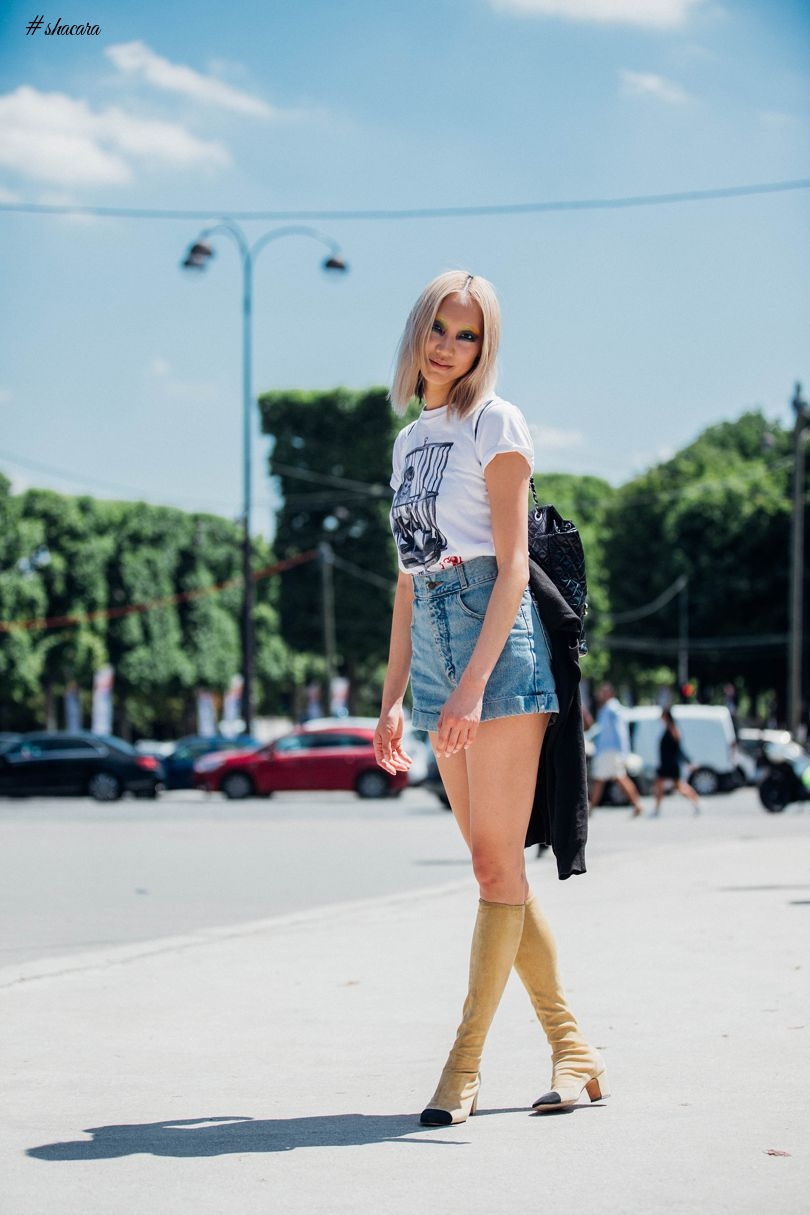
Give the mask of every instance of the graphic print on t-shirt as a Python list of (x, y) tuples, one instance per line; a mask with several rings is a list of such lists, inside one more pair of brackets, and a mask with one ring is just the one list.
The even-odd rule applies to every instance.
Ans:
[(442, 553), (447, 547), (447, 540), (436, 523), (436, 501), (453, 442), (428, 443), (407, 453), (401, 483), (394, 497), (391, 513), (392, 528), (402, 564), (405, 569), (425, 569), (437, 563)]

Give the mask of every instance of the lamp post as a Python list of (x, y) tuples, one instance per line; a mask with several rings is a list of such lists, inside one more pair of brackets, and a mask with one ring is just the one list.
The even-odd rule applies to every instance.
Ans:
[(305, 236), (322, 244), (330, 251), (322, 263), (323, 270), (345, 272), (348, 267), (340, 255), (339, 247), (330, 237), (316, 229), (301, 225), (290, 225), (268, 231), (250, 245), (243, 230), (234, 220), (226, 219), (201, 233), (189, 248), (182, 264), (184, 269), (204, 270), (214, 253), (209, 239), (224, 234), (234, 240), (240, 255), (243, 274), (242, 308), (243, 324), (243, 522), (242, 555), (243, 576), (242, 641), (243, 685), (241, 714), (246, 732), (250, 732), (253, 714), (254, 654), (253, 608), (254, 598), (251, 558), (251, 473), (252, 397), (251, 374), (252, 340), (252, 288), (254, 264), (259, 253), (271, 241), (289, 236)]

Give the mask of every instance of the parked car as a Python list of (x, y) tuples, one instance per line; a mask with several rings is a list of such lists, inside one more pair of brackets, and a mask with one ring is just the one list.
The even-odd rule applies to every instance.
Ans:
[(0, 794), (8, 796), (63, 795), (88, 795), (100, 801), (115, 801), (127, 791), (144, 798), (156, 798), (163, 784), (164, 772), (157, 757), (140, 755), (123, 739), (84, 732), (29, 732), (0, 751)]
[(810, 801), (810, 755), (807, 750), (788, 736), (788, 741), (770, 741), (765, 744), (764, 771), (759, 788), (760, 801), (767, 812), (776, 813), (784, 811), (789, 804)]
[[(690, 759), (689, 781), (698, 794), (705, 796), (738, 787), (747, 781), (740, 763), (733, 721), (729, 710), (723, 706), (697, 705), (673, 705), (672, 714), (681, 733), (683, 749)], [(659, 761), (659, 747), (663, 726), (660, 707), (647, 705), (621, 709), (629, 727), (632, 751), (641, 757), (642, 765), (640, 776), (642, 781), (653, 780)]]
[(193, 770), (195, 761), (205, 755), (227, 751), (257, 749), (260, 745), (259, 741), (251, 736), (245, 735), (234, 739), (221, 736), (206, 736), (193, 735), (180, 738), (168, 753), (160, 757), (165, 773), (165, 784), (167, 789), (189, 789), (194, 787)]
[(768, 750), (774, 747), (786, 747), (793, 742), (790, 731), (784, 730), (743, 727), (737, 731), (738, 757), (749, 784), (759, 784), (767, 772), (769, 765)]
[(361, 798), (384, 797), (399, 794), (408, 784), (408, 772), (390, 775), (377, 766), (373, 746), (373, 728), (342, 725), (316, 728), (300, 727), (257, 750), (240, 750), (207, 755), (194, 763), (194, 787), (222, 792), (230, 799), (270, 795), (275, 792), (297, 790), (354, 790)]
[[(415, 730), (407, 719), (403, 731), (403, 746), (406, 753), (411, 757), (412, 763), (408, 773), (408, 785), (415, 786), (422, 785), (428, 776), (429, 757), (432, 757), (432, 751), (426, 730)], [(330, 717), (317, 718), (303, 723), (302, 728), (306, 730), (320, 729), (335, 726), (357, 726), (375, 731), (378, 718), (347, 716), (342, 718)]]
[(10, 732), (0, 732), (0, 751), (11, 745), (11, 743), (18, 741), (21, 737), (20, 733)]

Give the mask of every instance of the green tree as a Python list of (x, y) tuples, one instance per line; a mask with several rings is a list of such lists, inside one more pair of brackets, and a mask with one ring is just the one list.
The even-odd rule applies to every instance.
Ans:
[[(263, 430), (275, 439), (269, 472), (279, 478), (284, 504), (279, 513), (274, 547), (280, 558), (312, 550), (328, 542), (337, 560), (334, 570), (335, 630), (339, 659), (352, 687), (352, 708), (369, 707), (372, 697), (369, 687), (387, 654), (396, 559), (389, 525), (391, 452), (396, 433), (404, 423), (393, 414), (383, 387), (360, 392), (338, 389), (327, 392), (273, 392), (260, 397)], [(280, 607), (283, 638), (299, 652), (321, 652), (323, 636), (321, 570), (317, 561), (292, 569), (282, 581)]]
[[(790, 504), (790, 435), (757, 412), (748, 412), (738, 420), (711, 427), (677, 455), (619, 489), (607, 517), (606, 554), (611, 608), (618, 613), (635, 609), (661, 595), (680, 574), (688, 576), (689, 634), (695, 640), (690, 650), (690, 673), (704, 688), (735, 680), (754, 698), (765, 689), (785, 687), (784, 645), (763, 646), (756, 643), (766, 634), (784, 634), (787, 627), (787, 583)], [(679, 605), (675, 598), (659, 612), (625, 626), (616, 624), (614, 650), (614, 671), (632, 677), (642, 667), (665, 656), (676, 664)], [(627, 635), (649, 647), (649, 657), (640, 658), (622, 644)], [(708, 648), (701, 642), (716, 639)]]
[[(60, 697), (74, 680), (80, 687), (84, 721), (90, 718), (93, 672), (108, 660), (115, 667), (114, 728), (122, 734), (177, 734), (194, 729), (196, 688), (222, 692), (241, 665), (240, 619), (241, 603), (241, 528), (224, 519), (142, 504), (73, 498), (38, 489), (13, 497), (6, 479), (0, 480), (0, 619), (5, 622), (71, 617), (62, 624), (0, 631), (0, 728), (25, 729), (60, 725)], [(309, 666), (290, 652), (280, 635), (278, 613), (279, 575), (256, 578), (257, 711), (278, 712), (301, 696), (299, 685), (309, 677)], [(259, 576), (274, 560), (266, 541), (255, 539), (253, 565)], [(47, 544), (48, 565), (26, 569), (25, 557)]]
[[(114, 538), (102, 525), (97, 502), (89, 497), (70, 497), (47, 490), (31, 489), (21, 497), (22, 516), (40, 528), (50, 558), (40, 576), (46, 594), (48, 617), (57, 618), (104, 611), (108, 604), (107, 566), (114, 548)], [(93, 671), (106, 659), (106, 620), (102, 618), (39, 631), (37, 643), (41, 661), (41, 713), (47, 728), (56, 728), (58, 721), (57, 698), (72, 681), (86, 687), (91, 684)]]
[[(10, 481), (0, 473), (0, 622), (6, 625), (14, 621), (39, 619), (46, 613), (48, 604), (47, 595), (40, 571), (35, 568), (26, 570), (26, 562), (44, 542), (44, 530), (38, 522), (23, 517), (20, 497), (12, 495)], [(37, 635), (33, 630), (17, 628), (12, 630), (0, 629), (0, 729), (16, 729), (20, 719), (27, 725), (27, 706), (40, 695), (43, 661), (43, 655), (37, 644)]]
[(608, 630), (609, 590), (605, 560), (606, 518), (616, 491), (608, 482), (600, 478), (559, 473), (536, 473), (534, 479), (539, 501), (553, 504), (562, 516), (575, 522), (581, 535), (585, 555), (588, 586), (588, 612), (585, 623), (589, 652), (582, 660), (583, 677), (598, 681), (606, 676), (609, 657), (602, 644), (602, 639)]

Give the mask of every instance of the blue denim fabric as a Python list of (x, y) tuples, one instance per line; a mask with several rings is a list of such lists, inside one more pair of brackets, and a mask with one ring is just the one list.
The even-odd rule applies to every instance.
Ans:
[[(413, 699), (412, 725), (417, 728), (436, 731), (441, 709), (462, 676), (478, 639), (497, 573), (496, 558), (483, 555), (449, 569), (413, 575), (414, 597), (411, 632), (412, 645), (411, 684)], [(483, 698), (482, 721), (528, 713), (554, 713), (559, 709), (551, 667), (549, 642), (527, 587), (505, 646), (487, 683)]]

